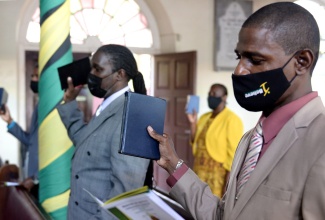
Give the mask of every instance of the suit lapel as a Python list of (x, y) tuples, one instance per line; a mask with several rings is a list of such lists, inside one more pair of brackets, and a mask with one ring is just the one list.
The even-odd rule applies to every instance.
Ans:
[(251, 175), (240, 197), (236, 203), (232, 213), (231, 214), (231, 219), (236, 219), (243, 208), (261, 184), (269, 174), (283, 156), (293, 144), (298, 137), (295, 127), (293, 118), (292, 120), (291, 118), (281, 130), (261, 159), (259, 160), (257, 165), (255, 169)]
[(86, 129), (84, 134), (83, 134), (81, 139), (80, 142), (81, 143), (86, 140), (89, 136), (108, 119), (113, 116), (119, 111), (123, 111), (122, 110), (125, 97), (124, 94), (117, 98), (109, 105), (102, 111), (100, 115), (96, 117), (95, 114), (87, 125), (87, 129)]
[(244, 160), (249, 143), (249, 141), (253, 133), (253, 129), (249, 131), (243, 136), (243, 137), (238, 146), (236, 154), (236, 158), (234, 158), (233, 163), (231, 170), (231, 174), (229, 178), (229, 181), (225, 197), (225, 210), (224, 214), (225, 214), (224, 218), (225, 220), (229, 218), (229, 214), (227, 213), (232, 213), (232, 209), (234, 208), (235, 203), (235, 199), (237, 179), (238, 174), (241, 168), (241, 166)]

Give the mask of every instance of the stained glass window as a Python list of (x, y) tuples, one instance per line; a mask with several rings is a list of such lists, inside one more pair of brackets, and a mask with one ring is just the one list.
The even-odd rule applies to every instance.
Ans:
[[(153, 44), (152, 34), (146, 17), (141, 10), (137, 3), (133, 0), (71, 0), (70, 3), (71, 16), (70, 23), (70, 28), (71, 42), (74, 44), (84, 44), (86, 38), (97, 37), (102, 44), (107, 44), (112, 43), (124, 45), (130, 47), (150, 48)], [(38, 43), (40, 39), (40, 11), (38, 7), (33, 15), (28, 27), (26, 38), (29, 42)]]

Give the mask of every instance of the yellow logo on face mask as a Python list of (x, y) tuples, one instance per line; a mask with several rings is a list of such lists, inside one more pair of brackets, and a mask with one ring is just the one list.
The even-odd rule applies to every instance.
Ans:
[(268, 94), (270, 94), (270, 87), (267, 87), (266, 89), (266, 83), (268, 82), (265, 82), (259, 86), (263, 89), (264, 95), (265, 96)]

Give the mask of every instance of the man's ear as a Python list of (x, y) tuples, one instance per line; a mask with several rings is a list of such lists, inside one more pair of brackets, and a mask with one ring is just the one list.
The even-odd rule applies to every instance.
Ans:
[(301, 50), (296, 56), (296, 71), (297, 75), (302, 75), (308, 72), (309, 74), (311, 70), (311, 68), (315, 58), (313, 52), (309, 49), (303, 49), (305, 50)]
[(227, 97), (227, 95), (223, 95), (222, 97), (222, 101), (225, 103), (226, 103)]
[(126, 78), (127, 76), (127, 75), (124, 69), (121, 69), (116, 72), (118, 72), (117, 77), (118, 80), (121, 80)]

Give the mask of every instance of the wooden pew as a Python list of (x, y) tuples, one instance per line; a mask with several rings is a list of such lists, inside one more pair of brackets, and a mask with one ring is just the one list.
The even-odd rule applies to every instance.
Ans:
[[(51, 218), (42, 208), (33, 196), (24, 188), (20, 186), (9, 186), (11, 187), (0, 186), (0, 220), (46, 220)], [(18, 182), (19, 176), (19, 168), (15, 165), (6, 164), (0, 167), (0, 181)]]

